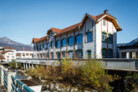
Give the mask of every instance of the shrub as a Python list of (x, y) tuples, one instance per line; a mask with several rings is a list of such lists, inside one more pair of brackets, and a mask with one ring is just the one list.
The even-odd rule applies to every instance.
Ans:
[(99, 91), (106, 91), (106, 92), (111, 90), (111, 88), (108, 83), (111, 81), (112, 81), (112, 77), (106, 73), (104, 68), (103, 67), (102, 63), (99, 61), (93, 60), (89, 60), (87, 61), (86, 61), (84, 65), (81, 67), (82, 75), (83, 85), (89, 85), (95, 89)]
[(15, 70), (16, 66), (16, 62), (17, 61), (13, 60), (10, 62), (9, 63), (10, 68), (14, 68)]

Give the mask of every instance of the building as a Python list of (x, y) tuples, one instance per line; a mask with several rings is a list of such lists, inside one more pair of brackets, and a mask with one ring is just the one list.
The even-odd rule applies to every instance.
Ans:
[(53, 28), (49, 29), (46, 36), (39, 38), (34, 38), (32, 39), (32, 43), (34, 47), (35, 55), (36, 58), (43, 58), (56, 59), (68, 57), (69, 58), (89, 58), (87, 57), (94, 58), (115, 58), (116, 56), (117, 38), (117, 32), (121, 31), (122, 30), (115, 17), (110, 14), (109, 14), (107, 10), (105, 10), (104, 13), (101, 14), (96, 16), (91, 15), (86, 13), (81, 22), (68, 27), (63, 29)]
[(0, 47), (0, 52), (4, 57), (5, 58), (1, 61), (8, 62), (9, 62), (16, 59), (16, 50), (14, 48), (10, 47), (2, 47), (1, 49)]
[(32, 51), (26, 51), (22, 50), (24, 51), (17, 51), (16, 53), (16, 57), (17, 59), (22, 58), (22, 59), (33, 58), (33, 56), (34, 52)]
[(122, 58), (138, 58), (138, 38), (135, 39), (129, 43), (123, 44), (121, 44), (118, 46), (119, 50), (119, 57)]
[(5, 59), (3, 55), (1, 53), (0, 55), (0, 62), (1, 62)]

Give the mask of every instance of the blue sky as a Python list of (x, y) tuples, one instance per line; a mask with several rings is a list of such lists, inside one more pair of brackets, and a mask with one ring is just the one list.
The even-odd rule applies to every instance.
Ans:
[(120, 32), (118, 32), (117, 39), (118, 43), (123, 43), (128, 42), (138, 37), (138, 28), (137, 30), (138, 24), (138, 1), (136, 0), (0, 0), (0, 37), (4, 37), (5, 36), (13, 40), (23, 43), (27, 44), (31, 44), (32, 38), (34, 37), (38, 37), (38, 38), (46, 35), (47, 30), (51, 28), (52, 27), (60, 28), (61, 29), (69, 26), (79, 22), (81, 21), (85, 13), (88, 13), (94, 15), (94, 16), (103, 13), (104, 9), (108, 9), (109, 13), (116, 17), (119, 23), (123, 30)]

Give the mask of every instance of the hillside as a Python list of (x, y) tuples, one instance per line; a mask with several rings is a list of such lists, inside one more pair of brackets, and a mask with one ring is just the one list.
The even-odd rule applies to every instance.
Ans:
[(22, 50), (24, 48), (26, 50), (33, 50), (33, 47), (30, 45), (23, 44), (12, 40), (6, 37), (2, 37), (1, 39), (0, 37), (0, 47), (4, 47), (9, 46), (15, 48), (17, 50)]

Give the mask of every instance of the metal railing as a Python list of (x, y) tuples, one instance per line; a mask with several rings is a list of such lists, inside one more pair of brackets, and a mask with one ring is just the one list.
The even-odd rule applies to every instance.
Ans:
[(12, 92), (35, 92), (25, 84), (19, 80), (17, 79), (13, 76), (11, 76), (13, 84), (12, 82), (11, 86), (12, 84)]
[(8, 89), (8, 78), (7, 80), (8, 72), (5, 70), (3, 70), (4, 74), (3, 76), (4, 78), (4, 82), (3, 80), (5, 88)]

